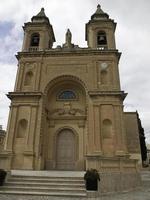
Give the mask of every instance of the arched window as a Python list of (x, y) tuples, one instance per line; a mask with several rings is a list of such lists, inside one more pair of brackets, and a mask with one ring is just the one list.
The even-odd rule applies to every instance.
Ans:
[(107, 41), (106, 34), (104, 31), (99, 31), (97, 34), (97, 46), (103, 46), (107, 45)]
[(17, 137), (17, 138), (21, 138), (25, 137), (25, 134), (27, 129), (28, 121), (26, 119), (22, 119), (20, 120), (19, 120), (18, 124)]
[(57, 99), (60, 100), (76, 100), (77, 98), (77, 96), (75, 92), (71, 90), (66, 90), (62, 91), (58, 94)]
[(28, 71), (25, 76), (25, 78), (24, 85), (27, 86), (31, 85), (32, 84), (33, 76), (33, 72), (32, 71)]
[(107, 119), (106, 118), (103, 122), (102, 127), (103, 138), (112, 138), (112, 124), (111, 120)]
[(37, 47), (39, 46), (40, 35), (37, 33), (33, 33), (31, 36), (31, 41), (30, 46)]

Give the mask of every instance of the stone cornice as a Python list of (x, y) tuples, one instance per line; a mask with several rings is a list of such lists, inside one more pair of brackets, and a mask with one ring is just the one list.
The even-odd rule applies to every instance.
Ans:
[(121, 97), (122, 100), (124, 100), (127, 95), (128, 94), (123, 91), (90, 91), (88, 92), (89, 96), (93, 97), (98, 96), (117, 96)]
[(21, 97), (32, 97), (41, 98), (43, 94), (44, 93), (38, 92), (9, 92), (7, 95), (8, 98), (11, 99), (15, 98), (18, 97), (16, 98)]
[(39, 28), (40, 26), (40, 28), (43, 27), (49, 27), (52, 25), (50, 23), (46, 22), (41, 22), (43, 23), (39, 22), (34, 23), (36, 22), (28, 22), (24, 23), (24, 26), (22, 27), (24, 31), (26, 26), (30, 26)]
[(101, 151), (99, 155), (96, 153), (88, 154), (85, 156), (89, 159), (92, 159), (97, 158), (95, 159), (99, 160), (103, 161), (101, 160), (108, 161), (106, 160), (113, 161), (123, 160), (127, 162), (132, 162), (130, 163), (137, 161), (137, 159), (135, 158), (131, 159), (129, 154), (125, 153), (122, 152), (122, 155), (118, 156), (120, 155), (112, 157), (110, 157), (108, 156), (107, 158), (106, 156), (101, 154)]
[(68, 56), (88, 56), (107, 55), (105, 56), (109, 55), (109, 56), (114, 54), (115, 55), (116, 55), (119, 61), (121, 54), (118, 50), (113, 49), (109, 50), (108, 49), (106, 50), (95, 49), (87, 48), (77, 48), (65, 49), (61, 48), (59, 49), (55, 48), (55, 49), (46, 50), (42, 51), (43, 50), (35, 51), (30, 51), (18, 52), (17, 56), (16, 54), (17, 59), (20, 59), (22, 57), (47, 57), (51, 56), (51, 57)]
[(0, 151), (0, 156), (1, 158), (5, 158), (12, 157), (14, 155), (12, 151), (9, 151), (5, 150), (1, 152)]

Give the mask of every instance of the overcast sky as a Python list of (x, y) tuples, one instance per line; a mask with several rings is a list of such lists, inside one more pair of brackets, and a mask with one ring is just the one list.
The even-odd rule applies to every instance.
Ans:
[(150, 52), (150, 0), (100, 0), (102, 1), (94, 0), (23, 0), (0, 0), (0, 77), (0, 123), (6, 129), (10, 102), (5, 94), (13, 90), (15, 82), (17, 63), (15, 56), (16, 53), (21, 50), (23, 34), (22, 25), (26, 22), (30, 21), (31, 17), (40, 11), (41, 7), (45, 7), (45, 12), (54, 28), (56, 40), (55, 46), (64, 43), (64, 39), (67, 28), (70, 28), (72, 33), (73, 43), (77, 44), (82, 47), (86, 47), (85, 36), (85, 25), (89, 20), (91, 16), (96, 10), (97, 4), (101, 4), (103, 10), (109, 14), (110, 18), (114, 19), (117, 23), (116, 38), (117, 47), (122, 54), (119, 67), (122, 90), (123, 90), (129, 94), (124, 102), (125, 111), (138, 111), (146, 134), (146, 139), (150, 144)]

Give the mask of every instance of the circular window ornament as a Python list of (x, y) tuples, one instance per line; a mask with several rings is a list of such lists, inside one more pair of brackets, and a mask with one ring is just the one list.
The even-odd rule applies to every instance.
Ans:
[(101, 71), (105, 71), (108, 67), (108, 64), (104, 62), (102, 63), (101, 63), (100, 67), (101, 65)]

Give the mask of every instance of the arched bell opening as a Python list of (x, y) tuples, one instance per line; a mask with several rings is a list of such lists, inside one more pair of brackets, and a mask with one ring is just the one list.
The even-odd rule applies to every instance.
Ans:
[(40, 36), (39, 33), (33, 33), (31, 36), (30, 47), (38, 47), (39, 45), (40, 40)]
[(97, 41), (97, 47), (100, 48), (106, 49), (107, 47), (107, 37), (105, 32), (103, 31), (99, 31), (97, 34), (97, 39), (96, 37)]

